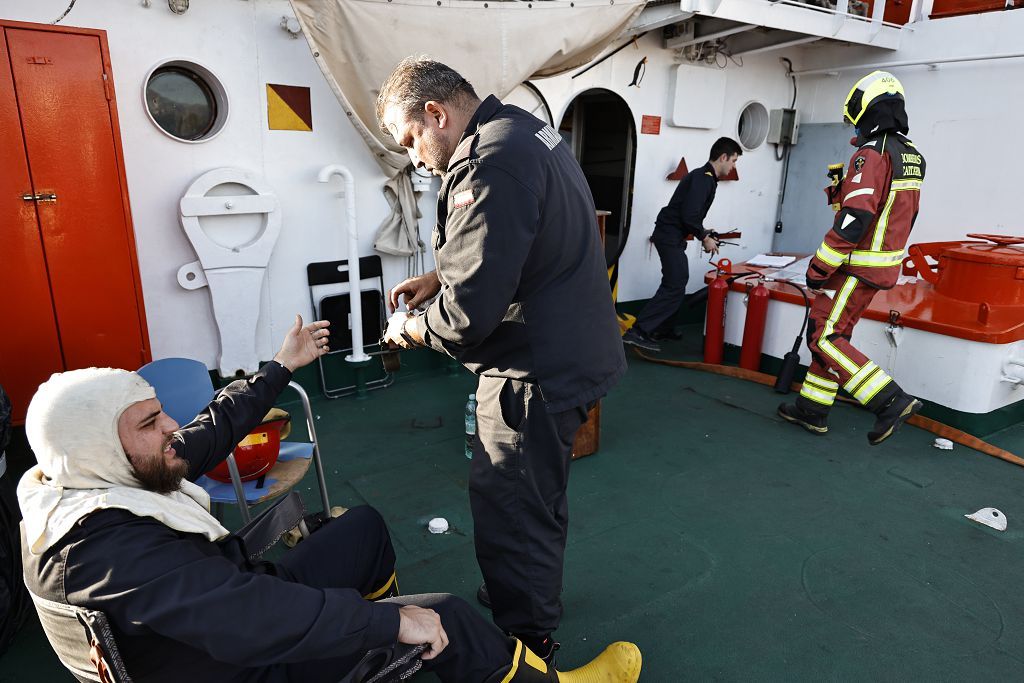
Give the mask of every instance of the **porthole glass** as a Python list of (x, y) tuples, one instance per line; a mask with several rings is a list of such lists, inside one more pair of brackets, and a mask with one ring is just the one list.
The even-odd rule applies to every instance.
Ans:
[(214, 137), (221, 129), (226, 119), (227, 107), (226, 95), (218, 80), (207, 70), (197, 65), (186, 62), (176, 61), (159, 65), (151, 71), (146, 81), (144, 94), (146, 110), (151, 120), (161, 131), (178, 140), (188, 142), (200, 142)]
[(756, 149), (765, 141), (768, 131), (769, 117), (765, 106), (758, 102), (751, 102), (745, 106), (740, 115), (737, 132), (739, 141), (744, 148), (748, 150)]

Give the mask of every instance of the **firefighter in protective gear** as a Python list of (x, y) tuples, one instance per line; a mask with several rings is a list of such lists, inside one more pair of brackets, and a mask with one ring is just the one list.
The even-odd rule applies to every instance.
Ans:
[[(909, 129), (902, 84), (889, 72), (876, 71), (857, 81), (843, 105), (844, 120), (856, 127), (857, 136), (850, 141), (856, 148), (837, 191), (832, 193), (840, 202), (834, 223), (812, 259), (805, 277), (809, 288), (816, 291), (806, 337), (812, 360), (796, 404), (782, 404), (777, 411), (785, 419), (819, 435), (828, 432), (827, 416), (840, 387), (877, 415), (875, 425), (867, 437), (873, 446), (890, 437), (903, 422), (922, 408), (922, 402), (904, 392), (888, 374), (851, 344), (852, 330), (878, 290), (893, 288), (900, 273), (904, 250), (919, 209), (920, 192), (925, 173), (925, 159), (906, 135)], [(831, 298), (819, 290), (835, 291)]]

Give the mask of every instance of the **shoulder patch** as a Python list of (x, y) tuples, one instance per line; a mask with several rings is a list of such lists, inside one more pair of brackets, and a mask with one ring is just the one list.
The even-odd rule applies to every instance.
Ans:
[(462, 208), (471, 204), (474, 203), (475, 199), (472, 188), (456, 193), (453, 197), (453, 208)]
[(561, 135), (548, 124), (534, 134), (549, 150), (553, 150), (562, 140)]
[(866, 161), (865, 156), (857, 156), (854, 161), (854, 166), (857, 171), (861, 171)]

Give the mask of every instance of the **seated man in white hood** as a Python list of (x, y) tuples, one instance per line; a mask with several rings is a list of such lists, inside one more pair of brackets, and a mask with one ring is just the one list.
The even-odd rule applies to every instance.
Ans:
[(635, 682), (640, 670), (639, 653), (632, 644), (616, 643), (582, 669), (560, 674), (535, 657), (519, 642), (508, 638), (459, 598), (442, 594), (377, 599), (393, 593), (395, 557), (384, 521), (372, 507), (358, 507), (331, 521), (276, 563), (248, 560), (240, 544), (209, 512), (209, 496), (192, 481), (217, 465), (262, 418), (296, 371), (327, 351), (328, 323), (320, 321), (304, 326), (298, 317), (276, 357), (250, 379), (234, 381), (192, 422), (181, 428), (163, 412), (152, 387), (134, 371), (92, 368), (56, 374), (40, 387), (29, 407), (25, 429), (39, 465), (26, 473), (17, 490), (24, 518), (22, 541), (26, 582), (36, 596), (106, 612), (129, 674), (136, 681), (325, 681), (336, 682), (353, 669), (367, 650), (399, 643), (429, 645), (422, 656), (425, 669), (433, 669), (443, 681), (564, 682), (591, 680)]

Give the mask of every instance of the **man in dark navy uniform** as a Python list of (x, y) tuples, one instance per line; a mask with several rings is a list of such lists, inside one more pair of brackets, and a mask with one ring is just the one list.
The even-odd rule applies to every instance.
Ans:
[(691, 235), (702, 243), (705, 252), (718, 253), (718, 243), (709, 230), (704, 228), (703, 222), (715, 198), (718, 181), (732, 172), (743, 149), (732, 138), (722, 137), (713, 144), (707, 164), (689, 173), (681, 180), (667, 205), (659, 212), (651, 239), (659, 255), (662, 271), (662, 280), (655, 294), (641, 311), (634, 326), (623, 336), (623, 342), (650, 351), (660, 351), (654, 336), (679, 308), (683, 301), (688, 280), (688, 261), (686, 253), (686, 239)]
[(563, 560), (568, 522), (566, 491), (573, 439), (592, 405), (615, 385), (626, 368), (590, 191), (574, 155), (557, 131), (518, 107), (504, 105), (492, 95), (481, 101), (469, 83), (453, 69), (425, 58), (407, 58), (383, 84), (376, 109), (381, 128), (407, 149), (414, 163), (442, 177), (433, 242), (436, 271), (400, 283), (391, 293), (392, 307), (403, 297), (409, 310), (426, 305), (423, 316), (393, 315), (385, 338), (404, 347), (426, 346), (455, 358), (479, 376), (477, 430), (469, 484), (477, 554), (495, 623), (549, 662), (557, 645), (550, 636), (560, 623)]

